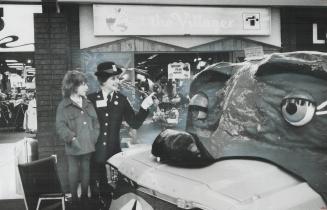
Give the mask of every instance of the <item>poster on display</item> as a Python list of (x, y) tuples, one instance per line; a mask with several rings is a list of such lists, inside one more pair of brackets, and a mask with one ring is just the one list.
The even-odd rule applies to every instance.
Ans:
[(179, 79), (190, 79), (190, 64), (188, 63), (179, 62), (176, 62), (168, 64), (168, 79), (174, 79), (172, 80)]

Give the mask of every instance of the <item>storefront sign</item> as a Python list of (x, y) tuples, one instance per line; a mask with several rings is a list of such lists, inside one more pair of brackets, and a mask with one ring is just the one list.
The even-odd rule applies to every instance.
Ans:
[(189, 63), (177, 62), (173, 62), (175, 63), (168, 64), (168, 79), (189, 79), (190, 77), (190, 65)]
[(40, 5), (0, 5), (0, 52), (7, 52), (30, 51), (34, 51), (34, 22), (33, 13), (41, 13), (42, 9)]
[[(324, 44), (326, 43), (327, 35), (327, 30), (323, 28), (322, 24), (320, 25), (316, 23), (313, 23), (312, 26), (312, 36), (313, 44)], [(318, 29), (320, 32), (320, 30), (324, 32), (324, 36), (323, 39), (319, 38), (318, 35)]]
[(270, 35), (271, 11), (267, 8), (229, 8), (207, 7), (171, 6), (152, 6), (130, 5), (97, 5), (93, 5), (94, 35), (98, 36), (109, 35), (117, 36), (118, 35)]
[(284, 47), (285, 51), (316, 51), (327, 52), (327, 14), (325, 8), (284, 8), (284, 10), (281, 14), (281, 28), (283, 29), (280, 34), (285, 34), (281, 37), (283, 38), (282, 43), (284, 43)]

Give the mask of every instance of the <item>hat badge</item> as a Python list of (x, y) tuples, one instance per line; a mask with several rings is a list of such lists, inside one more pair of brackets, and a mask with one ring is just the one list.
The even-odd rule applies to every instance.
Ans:
[(116, 101), (113, 102), (115, 103), (113, 104), (118, 105), (118, 102)]
[(117, 70), (116, 65), (112, 65), (113, 71), (116, 72)]

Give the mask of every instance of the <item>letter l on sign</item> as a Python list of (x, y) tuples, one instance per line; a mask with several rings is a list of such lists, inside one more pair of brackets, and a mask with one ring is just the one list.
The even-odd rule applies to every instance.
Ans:
[[(325, 40), (319, 40), (318, 37), (318, 25), (317, 23), (313, 23), (312, 27), (313, 31), (313, 44), (325, 44)], [(326, 33), (326, 37), (327, 39), (327, 35)]]

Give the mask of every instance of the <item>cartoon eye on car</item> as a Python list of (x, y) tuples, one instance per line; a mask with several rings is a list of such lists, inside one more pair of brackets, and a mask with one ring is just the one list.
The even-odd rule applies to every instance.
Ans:
[(210, 66), (195, 76), (190, 89), (190, 103), (188, 111), (187, 126), (185, 131), (169, 129), (163, 131), (157, 136), (152, 145), (140, 145), (113, 156), (108, 162), (110, 166), (112, 184), (116, 187), (110, 209), (115, 210), (146, 210), (181, 209), (204, 210), (291, 210), (326, 209), (327, 196), (327, 54), (316, 52), (292, 52), (271, 54), (260, 60), (252, 60), (241, 63), (219, 63)]

